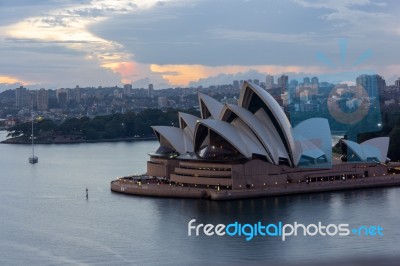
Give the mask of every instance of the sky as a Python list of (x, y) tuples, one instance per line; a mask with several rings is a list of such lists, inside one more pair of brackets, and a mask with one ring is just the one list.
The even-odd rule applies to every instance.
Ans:
[(156, 88), (227, 84), (236, 79), (258, 78), (263, 82), (267, 73), (276, 76), (285, 73), (291, 78), (301, 78), (305, 76), (318, 76), (330, 82), (352, 82), (359, 73), (380, 73), (390, 85), (400, 76), (400, 15), (400, 3), (395, 0), (198, 0), (37, 0), (0, 0), (0, 89), (13, 88), (20, 84), (33, 88), (55, 89), (63, 87), (112, 86), (132, 83), (136, 87), (145, 87), (152, 82)]

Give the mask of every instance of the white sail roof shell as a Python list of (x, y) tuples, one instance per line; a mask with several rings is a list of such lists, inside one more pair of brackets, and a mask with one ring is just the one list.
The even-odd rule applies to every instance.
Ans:
[(265, 90), (257, 85), (245, 81), (242, 88), (240, 93), (239, 104), (242, 108), (249, 109), (251, 97), (255, 94), (262, 100), (277, 122), (279, 127), (278, 130), (282, 132), (284, 136), (284, 143), (287, 143), (287, 146), (290, 159), (293, 165), (293, 160), (294, 142), (292, 134), (292, 130), (291, 125), (287, 117), (281, 107), (273, 97)]
[(312, 118), (304, 121), (300, 123), (295, 127), (293, 129), (293, 134), (295, 145), (294, 162), (297, 166), (302, 155), (308, 156), (308, 157), (316, 159), (324, 155), (326, 155), (327, 163), (331, 164), (332, 160), (331, 133), (329, 124), (327, 119), (321, 118)]
[[(255, 141), (239, 128), (229, 123), (222, 121), (211, 119), (203, 119), (198, 122), (197, 128), (200, 124), (205, 126), (213, 130), (227, 141), (238, 150), (241, 154), (247, 158), (251, 158), (253, 154), (257, 154), (267, 156), (266, 151), (261, 147), (260, 143)], [(199, 137), (195, 135), (194, 141), (196, 142), (199, 138)], [(196, 147), (197, 145), (195, 142), (194, 146)], [(197, 129), (196, 132), (197, 135)]]
[(347, 148), (351, 150), (353, 153), (359, 157), (361, 161), (365, 161), (366, 159), (364, 155), (363, 151), (360, 145), (360, 144), (357, 143), (352, 141), (343, 139), (342, 141), (346, 144)]
[[(221, 121), (226, 116), (227, 112), (231, 111), (239, 117), (253, 132), (256, 135), (266, 151), (270, 159), (271, 163), (278, 164), (280, 155), (285, 155), (285, 148), (280, 138), (278, 133), (273, 131), (274, 127), (268, 126), (268, 122), (265, 122), (265, 119), (270, 119), (266, 116), (264, 120), (258, 118), (258, 117), (242, 107), (235, 105), (228, 104), (225, 105), (220, 117)], [(280, 149), (280, 151), (277, 150)]]
[(366, 141), (360, 144), (349, 140), (343, 140), (347, 147), (359, 157), (361, 161), (366, 161), (370, 158), (376, 158), (380, 163), (385, 163), (387, 159), (387, 155), (389, 144), (389, 137), (377, 137), (379, 138), (374, 138)]
[(178, 153), (183, 154), (187, 153), (188, 152), (193, 152), (193, 143), (192, 139), (183, 129), (175, 127), (163, 126), (152, 126), (153, 130), (156, 132), (156, 136), (160, 142), (159, 134), (165, 138), (173, 147)]
[[(211, 118), (218, 119), (222, 110), (223, 106), (222, 104), (213, 98), (207, 95), (202, 93), (198, 93), (199, 100), (200, 106), (201, 115), (203, 119)], [(206, 117), (204, 108), (206, 108), (209, 112), (211, 115), (211, 117)]]
[(201, 119), (193, 115), (181, 112), (179, 112), (179, 120), (180, 128), (184, 129), (184, 127), (182, 121), (182, 119), (185, 123), (186, 124), (191, 136), (189, 136), (193, 139), (195, 129), (197, 121)]
[[(382, 163), (386, 162), (387, 158), (388, 148), (389, 150), (389, 144), (390, 138), (388, 137), (377, 137), (379, 138), (374, 138), (363, 142), (359, 145), (361, 145), (366, 156), (371, 157), (377, 157), (381, 163)], [(373, 154), (372, 156), (370, 155)]]

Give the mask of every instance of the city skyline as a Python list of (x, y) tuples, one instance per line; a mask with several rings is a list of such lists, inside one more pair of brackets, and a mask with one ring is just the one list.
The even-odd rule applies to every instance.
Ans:
[[(0, 54), (2, 58), (0, 76), (0, 88), (15, 88), (18, 84), (39, 88), (53, 88), (83, 86), (112, 86), (132, 83), (134, 87), (147, 87), (151, 82), (156, 89), (180, 86), (219, 84), (226, 84), (226, 79), (234, 80), (246, 75), (264, 80), (267, 73), (276, 77), (285, 73), (290, 79), (308, 76), (319, 76), (350, 72), (381, 73), (390, 85), (400, 76), (400, 66), (393, 54), (400, 40), (399, 18), (395, 16), (399, 8), (394, 1), (379, 2), (366, 0), (315, 2), (302, 0), (286, 1), (193, 1), (172, 0), (168, 1), (118, 1), (96, 0), (58, 1), (44, 0), (32, 2), (23, 0), (17, 1), (4, 0), (0, 4)], [(329, 60), (325, 63), (317, 58), (322, 52)], [(356, 63), (362, 54), (367, 60)], [(339, 40), (347, 40), (345, 45), (338, 45)], [(223, 12), (224, 6), (229, 6), (229, 12)], [(344, 82), (348, 76), (342, 76)]]

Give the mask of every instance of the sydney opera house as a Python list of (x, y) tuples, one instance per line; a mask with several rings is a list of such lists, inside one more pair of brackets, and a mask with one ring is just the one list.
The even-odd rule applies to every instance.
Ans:
[(201, 117), (179, 112), (179, 127), (157, 126), (152, 127), (161, 146), (155, 152), (149, 154), (150, 158), (147, 164), (146, 180), (129, 177), (116, 180), (110, 184), (113, 191), (131, 194), (174, 197), (199, 197), (217, 199), (243, 198), (320, 191), (400, 184), (400, 169), (387, 158), (389, 138), (385, 137), (372, 139), (360, 144), (347, 140), (342, 140), (342, 146), (346, 147), (341, 158), (332, 154), (331, 131), (327, 120), (322, 118), (314, 118), (306, 120), (292, 127), (282, 108), (266, 90), (249, 82), (243, 82), (238, 105), (222, 104), (208, 95), (198, 94)]

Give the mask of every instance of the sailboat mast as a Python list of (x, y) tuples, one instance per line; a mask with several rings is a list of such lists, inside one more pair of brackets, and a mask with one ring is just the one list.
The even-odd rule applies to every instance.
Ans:
[(34, 130), (33, 126), (34, 128), (34, 117), (32, 112), (32, 130), (31, 134), (32, 144), (32, 157), (34, 157), (34, 134), (33, 136), (34, 132), (33, 130)]

